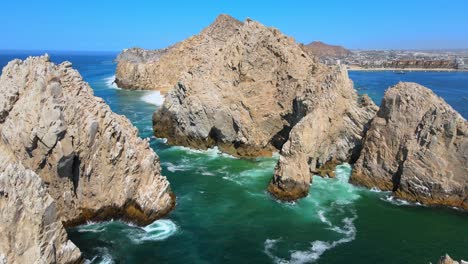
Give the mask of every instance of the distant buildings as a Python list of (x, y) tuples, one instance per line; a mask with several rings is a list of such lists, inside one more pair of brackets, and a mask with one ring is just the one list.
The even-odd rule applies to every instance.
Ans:
[(422, 69), (453, 69), (468, 70), (468, 51), (440, 51), (395, 50), (355, 50), (345, 57), (322, 56), (320, 59), (323, 63), (330, 65), (335, 64), (343, 64), (347, 65), (351, 68), (359, 68), (370, 69), (385, 68), (408, 69), (413, 69), (417, 68)]

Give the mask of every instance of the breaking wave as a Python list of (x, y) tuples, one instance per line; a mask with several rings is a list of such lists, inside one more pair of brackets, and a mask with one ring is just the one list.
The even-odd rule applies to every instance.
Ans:
[(264, 243), (264, 253), (272, 259), (275, 263), (282, 264), (291, 263), (295, 264), (312, 263), (318, 260), (325, 252), (345, 243), (349, 243), (355, 239), (357, 231), (354, 223), (357, 218), (357, 214), (351, 204), (360, 197), (359, 190), (347, 182), (351, 174), (351, 168), (348, 164), (337, 166), (335, 179), (325, 178), (314, 176), (314, 184), (312, 185), (311, 192), (304, 202), (301, 201), (293, 205), (287, 205), (293, 208), (303, 206), (308, 208), (315, 207), (315, 212), (312, 216), (324, 225), (326, 229), (342, 237), (333, 241), (315, 240), (306, 245), (305, 249), (289, 250), (288, 256), (281, 256), (277, 248), (284, 242), (282, 238), (274, 239), (267, 239)]
[(160, 92), (161, 91), (147, 91), (141, 98), (141, 100), (147, 103), (152, 104), (157, 106), (161, 106), (164, 102), (165, 98)]
[(133, 242), (140, 243), (147, 241), (159, 241), (167, 239), (178, 231), (178, 227), (173, 221), (166, 219), (160, 219), (147, 226), (143, 227), (139, 232), (133, 232), (129, 234), (130, 238)]
[(112, 76), (104, 78), (104, 81), (105, 83), (108, 88), (117, 89), (122, 89), (120, 88), (119, 88), (115, 82), (115, 80), (116, 76), (114, 75), (112, 75)]

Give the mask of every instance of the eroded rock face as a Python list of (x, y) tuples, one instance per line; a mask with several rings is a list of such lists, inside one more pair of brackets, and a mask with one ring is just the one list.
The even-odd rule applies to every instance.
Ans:
[(165, 49), (157, 50), (146, 50), (135, 48), (124, 50), (117, 58), (118, 63), (116, 73), (116, 83), (119, 87), (130, 89), (158, 90), (164, 93), (171, 89), (177, 83), (183, 73), (188, 71), (193, 67), (202, 63), (207, 59), (214, 55), (225, 42), (227, 38), (236, 32), (243, 23), (227, 15), (220, 15), (212, 25), (205, 29), (199, 34)]
[(363, 134), (367, 128), (366, 124), (374, 115), (378, 108), (369, 97), (365, 96), (359, 99), (345, 70), (341, 69), (329, 74), (322, 83), (321, 87), (315, 91), (313, 96), (306, 99), (307, 105), (310, 105), (310, 109), (305, 117), (291, 130), (288, 141), (284, 144), (279, 161), (275, 169), (275, 174), (268, 187), (269, 192), (280, 199), (289, 201), (304, 197), (308, 194), (313, 173), (323, 176), (335, 177), (334, 170), (336, 165), (346, 162), (352, 162), (356, 160), (360, 151)]
[(221, 48), (215, 47), (214, 56), (204, 57), (205, 62), (193, 68), (182, 76), (177, 85), (167, 94), (165, 104), (154, 114), (153, 121), (156, 136), (167, 138), (169, 143), (200, 148), (219, 146), (222, 151), (238, 156), (251, 157), (270, 154), (275, 149), (274, 145), (282, 146), (291, 127), (305, 115), (305, 107), (301, 101), (302, 96), (315, 80), (312, 76), (316, 73), (325, 70), (302, 50), (293, 39), (283, 35), (278, 30), (266, 27), (257, 22), (247, 20), (237, 32), (231, 36)]
[(345, 69), (340, 67), (328, 68), (309, 55), (291, 38), (284, 35), (276, 29), (270, 28), (251, 20), (246, 20), (243, 25), (228, 38), (222, 47), (216, 46), (211, 56), (199, 55), (204, 58), (204, 63), (195, 66), (188, 72), (183, 74), (176, 86), (168, 93), (164, 104), (153, 116), (155, 136), (167, 138), (170, 144), (183, 145), (201, 149), (217, 146), (223, 151), (236, 156), (247, 157), (271, 155), (273, 151), (282, 150), (281, 157), (275, 176), (269, 187), (270, 192), (280, 199), (291, 200), (305, 196), (308, 190), (312, 172), (326, 168), (322, 173), (328, 173), (334, 169), (334, 165), (350, 159), (355, 148), (359, 146), (364, 126), (376, 111), (375, 105), (368, 101), (367, 105), (359, 104), (357, 95)]
[(36, 263), (40, 264), (55, 263), (80, 263), (82, 258), (79, 249), (68, 238), (59, 216), (57, 206), (54, 200), (47, 192), (47, 189), (39, 176), (32, 171), (25, 169), (21, 164), (13, 164), (8, 166), (0, 175), (0, 218), (1, 222), (0, 227), (0, 263)]
[(147, 142), (138, 137), (137, 131), (125, 117), (113, 113), (102, 99), (94, 97), (91, 88), (82, 79), (79, 73), (71, 67), (71, 63), (67, 62), (57, 65), (50, 62), (48, 56), (31, 57), (24, 61), (14, 60), (6, 66), (0, 79), (0, 135), (0, 172), (10, 163), (19, 162), (39, 175), (47, 186), (47, 191), (56, 202), (58, 214), (65, 225), (74, 225), (90, 219), (101, 220), (120, 218), (143, 224), (149, 223), (166, 214), (173, 208), (175, 201), (166, 178), (162, 176), (158, 158)]
[(426, 204), (453, 206), (468, 209), (468, 123), (442, 99), (435, 95), (431, 90), (414, 83), (401, 83), (387, 90), (382, 101), (381, 107), (376, 116), (372, 121), (367, 132), (360, 157), (355, 166), (351, 180), (355, 184), (393, 191), (397, 197)]

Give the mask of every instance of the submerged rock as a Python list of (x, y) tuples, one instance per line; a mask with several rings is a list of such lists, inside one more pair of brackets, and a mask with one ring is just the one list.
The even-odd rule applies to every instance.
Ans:
[(376, 116), (372, 121), (365, 137), (361, 154), (356, 164), (350, 182), (371, 188), (376, 187), (382, 190), (393, 191), (396, 197), (431, 205), (445, 205), (468, 209), (468, 122), (442, 99), (435, 95), (431, 90), (414, 83), (401, 83), (386, 91), (381, 107)]
[(104, 220), (114, 218), (119, 218), (142, 224), (147, 224), (166, 214), (173, 208), (175, 201), (167, 180), (162, 176), (158, 158), (147, 142), (138, 137), (136, 128), (124, 117), (113, 113), (103, 100), (93, 96), (92, 90), (76, 70), (71, 68), (71, 63), (67, 62), (57, 65), (50, 62), (48, 56), (44, 56), (12, 61), (4, 68), (0, 81), (0, 117), (0, 171), (6, 168), (8, 164), (20, 162), (28, 169), (39, 175), (47, 187), (47, 191), (55, 201), (59, 218), (67, 226), (86, 222), (88, 220)]
[(12, 164), (7, 167), (4, 172), (0, 173), (0, 218), (1, 222), (0, 227), (0, 263), (38, 263), (42, 264), (51, 263), (81, 263), (81, 252), (68, 238), (59, 216), (57, 206), (54, 200), (47, 192), (47, 189), (39, 176), (32, 171), (25, 169), (22, 165), (16, 164)]

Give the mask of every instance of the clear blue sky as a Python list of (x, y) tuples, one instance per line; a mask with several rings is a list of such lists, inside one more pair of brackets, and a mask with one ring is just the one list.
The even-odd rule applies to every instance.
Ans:
[(0, 49), (33, 50), (82, 50), (117, 51), (127, 47), (162, 48), (195, 34), (208, 25), (221, 13), (227, 13), (241, 20), (249, 17), (266, 25), (275, 27), (299, 41), (305, 43), (318, 40), (333, 44), (339, 44), (354, 49), (382, 49), (415, 48), (419, 49), (442, 48), (468, 48), (468, 0), (339, 0), (298, 0), (280, 1), (230, 0), (150, 1), (132, 0), (128, 1), (86, 0), (76, 1), (28, 0), (2, 0), (0, 7)]

